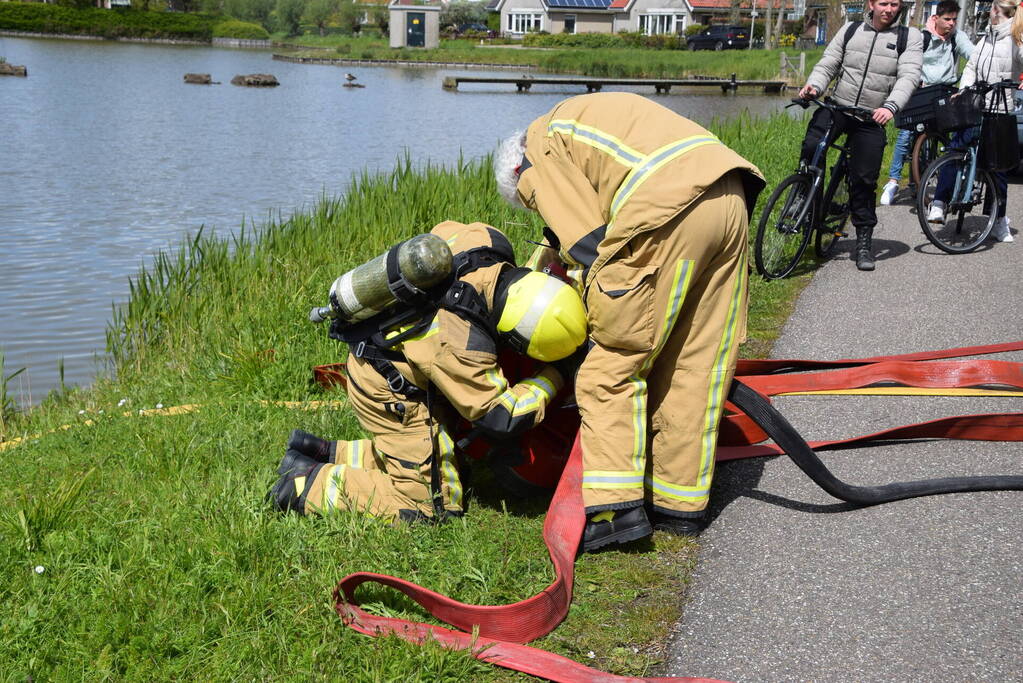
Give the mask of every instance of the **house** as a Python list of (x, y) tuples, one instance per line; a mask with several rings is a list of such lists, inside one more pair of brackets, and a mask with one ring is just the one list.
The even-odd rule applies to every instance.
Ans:
[[(731, 0), (692, 0), (694, 22), (705, 25), (730, 21), (733, 9)], [(786, 20), (796, 20), (803, 16), (806, 5), (806, 0), (782, 0)], [(777, 11), (779, 4), (777, 0), (755, 0), (756, 18), (765, 20), (769, 1), (773, 17)], [(750, 23), (754, 3), (743, 0), (737, 10), (740, 23)]]
[(501, 29), (503, 34), (515, 37), (530, 32), (545, 31), (549, 33), (612, 33), (622, 31), (638, 31), (647, 34), (678, 33), (691, 23), (692, 10), (689, 0), (491, 0), (487, 8), (501, 15)]

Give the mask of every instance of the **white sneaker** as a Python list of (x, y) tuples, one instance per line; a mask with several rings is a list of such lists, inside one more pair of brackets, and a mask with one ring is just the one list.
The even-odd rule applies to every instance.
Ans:
[(945, 205), (943, 201), (932, 201), (927, 217), (927, 222), (942, 224), (945, 222)]
[(991, 238), (999, 242), (1013, 242), (1014, 239), (1009, 229), (1010, 221), (1008, 217), (1004, 217), (997, 219), (990, 234)]
[(898, 181), (894, 180), (889, 180), (884, 187), (881, 195), (880, 202), (881, 205), (891, 205), (898, 190)]

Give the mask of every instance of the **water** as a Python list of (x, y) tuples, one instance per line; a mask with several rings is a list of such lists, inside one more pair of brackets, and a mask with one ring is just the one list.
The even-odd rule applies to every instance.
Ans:
[[(0, 348), (6, 355), (6, 372), (25, 367), (10, 389), (20, 404), (37, 402), (59, 383), (58, 366), (62, 359), (66, 384), (88, 384), (103, 365), (104, 332), (113, 306), (127, 299), (129, 278), (159, 250), (173, 247), (202, 226), (225, 235), (243, 225), (312, 206), (322, 194), (339, 195), (360, 170), (387, 171), (406, 151), (414, 160), (444, 163), (486, 155), (500, 138), (527, 124), (562, 98), (581, 93), (582, 87), (534, 86), (530, 94), (519, 94), (510, 86), (464, 86), (457, 93), (442, 90), (443, 76), (486, 72), (443, 69), (380, 67), (339, 68), (272, 61), (269, 52), (104, 42), (0, 38), (0, 52), (10, 63), (27, 65), (29, 78), (0, 78), (0, 120), (5, 123), (0, 149)], [(784, 97), (747, 94), (728, 96), (709, 88), (705, 91), (656, 96), (657, 101), (701, 123), (747, 109), (756, 113), (776, 111), (788, 101)], [(233, 75), (272, 72), (282, 84), (270, 90), (230, 86)], [(186, 72), (209, 73), (223, 85), (199, 86), (182, 83)], [(354, 71), (365, 89), (341, 88), (345, 71)]]

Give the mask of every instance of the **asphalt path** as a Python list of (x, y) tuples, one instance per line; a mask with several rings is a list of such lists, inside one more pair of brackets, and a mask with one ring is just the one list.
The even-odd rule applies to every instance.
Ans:
[[(831, 498), (812, 483), (787, 457), (728, 462), (719, 465), (710, 503), (713, 522), (702, 535), (700, 560), (669, 648), (668, 673), (678, 676), (701, 676), (738, 682), (829, 681), (1023, 681), (1023, 492), (970, 493), (920, 498), (858, 509)], [(774, 358), (840, 359), (902, 353), (1021, 340), (1023, 329), (1023, 186), (1010, 184), (1008, 203), (1015, 243), (988, 243), (971, 255), (946, 255), (928, 243), (907, 203), (881, 208), (874, 242), (878, 269), (870, 274), (857, 271), (850, 259), (854, 240), (841, 240), (836, 258), (821, 268), (803, 294), (774, 349)], [(865, 485), (948, 476), (1023, 473), (1023, 444), (937, 440), (822, 453), (823, 461), (844, 482)], [(845, 438), (900, 425), (959, 414), (1023, 411), (1023, 399), (1007, 398), (833, 396), (829, 397), (779, 397), (774, 403), (808, 440)], [(988, 357), (1023, 362), (1023, 352)]]

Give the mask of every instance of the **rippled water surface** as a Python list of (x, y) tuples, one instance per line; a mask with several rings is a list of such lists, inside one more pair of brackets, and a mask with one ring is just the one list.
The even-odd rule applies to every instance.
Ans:
[[(246, 222), (262, 222), (270, 212), (287, 214), (313, 204), (320, 195), (342, 193), (352, 174), (364, 169), (389, 170), (406, 150), (414, 160), (446, 162), (485, 155), (502, 135), (526, 125), (562, 98), (581, 93), (581, 88), (536, 85), (529, 94), (517, 94), (511, 86), (467, 86), (455, 93), (440, 88), (444, 76), (465, 73), (450, 69), (310, 66), (273, 61), (269, 52), (97, 42), (0, 38), (0, 52), (10, 63), (27, 65), (29, 78), (0, 77), (0, 198), (0, 347), (6, 355), (7, 373), (25, 366), (11, 390), (20, 403), (36, 402), (58, 383), (58, 361), (63, 359), (67, 384), (87, 384), (101, 366), (105, 329), (113, 306), (127, 298), (129, 278), (159, 250), (171, 247), (203, 225), (223, 235)], [(787, 100), (778, 96), (722, 94), (711, 90), (655, 96), (659, 102), (701, 123), (741, 111), (768, 112), (781, 108)], [(230, 86), (235, 74), (272, 72), (282, 84), (270, 90)], [(199, 86), (182, 83), (186, 72), (209, 73), (223, 85)], [(365, 89), (341, 88), (344, 70), (355, 71)]]

